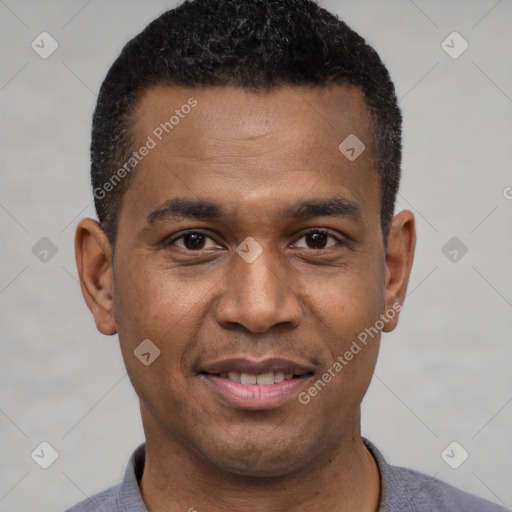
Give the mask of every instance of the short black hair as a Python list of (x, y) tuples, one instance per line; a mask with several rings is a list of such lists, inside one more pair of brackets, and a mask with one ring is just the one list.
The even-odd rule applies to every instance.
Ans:
[[(336, 16), (323, 9), (314, 0), (189, 0), (156, 18), (139, 34), (127, 43), (109, 70), (101, 87), (93, 117), (91, 149), (91, 177), (98, 219), (113, 248), (115, 243), (121, 201), (132, 174), (126, 172), (126, 163), (134, 151), (131, 133), (131, 116), (139, 99), (152, 85), (163, 84), (194, 87), (231, 85), (255, 91), (270, 91), (281, 86), (324, 86), (329, 82), (352, 84), (361, 90), (372, 118), (372, 136), (379, 163), (381, 195), (381, 226), (386, 248), (400, 180), (402, 118), (393, 84), (387, 70), (376, 51), (361, 37)], [(120, 176), (118, 171), (125, 165), (125, 171)]]

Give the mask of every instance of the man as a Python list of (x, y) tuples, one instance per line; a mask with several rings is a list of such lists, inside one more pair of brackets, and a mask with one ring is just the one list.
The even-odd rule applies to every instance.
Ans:
[(360, 404), (368, 388), (377, 359), (381, 333), (395, 329), (406, 292), (416, 241), (414, 215), (406, 210), (392, 216), (400, 178), (401, 116), (392, 82), (376, 52), (342, 22), (310, 0), (196, 0), (163, 14), (126, 45), (103, 82), (94, 116), (91, 148), (93, 189), (99, 221), (84, 218), (77, 227), (75, 247), (82, 291), (99, 331), (106, 335), (118, 334), (125, 365), (139, 399), (146, 442), (133, 453), (123, 483), (73, 507), (70, 511), (310, 511), (357, 512), (394, 511), (493, 511), (506, 510), (423, 474), (389, 465), (372, 443), (360, 435)]

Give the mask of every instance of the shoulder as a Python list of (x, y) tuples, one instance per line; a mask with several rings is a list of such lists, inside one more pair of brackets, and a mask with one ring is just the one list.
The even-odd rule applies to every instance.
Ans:
[(381, 500), (379, 512), (509, 512), (506, 508), (468, 493), (436, 478), (415, 470), (399, 466), (394, 466), (388, 463), (380, 451), (367, 439), (363, 437), (363, 442), (374, 458), (377, 464), (381, 479)]
[(147, 512), (139, 490), (138, 481), (142, 474), (145, 460), (145, 443), (141, 443), (132, 454), (126, 468), (123, 480), (122, 482), (78, 503), (64, 512)]
[(431, 512), (507, 512), (507, 509), (503, 507), (459, 489), (445, 482), (417, 471), (402, 467), (392, 466), (392, 468), (397, 480), (401, 482), (401, 488), (406, 490), (410, 493), (410, 497), (420, 511)]
[(65, 511), (66, 512), (109, 512), (118, 510), (117, 505), (119, 493), (122, 484), (118, 484), (78, 503)]

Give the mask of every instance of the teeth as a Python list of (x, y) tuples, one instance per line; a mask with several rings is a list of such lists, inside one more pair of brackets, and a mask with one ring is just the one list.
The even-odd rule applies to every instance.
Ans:
[(258, 376), (245, 373), (241, 373), (241, 381), (240, 379), (241, 384), (248, 385), (252, 385), (257, 383), (257, 377)]
[(241, 380), (241, 377), (240, 372), (233, 371), (235, 372), (228, 372), (227, 377), (228, 378), (233, 381), (238, 382), (242, 381)]
[(271, 372), (263, 374), (257, 376), (257, 384), (262, 385), (267, 385), (274, 384), (274, 372)]
[(246, 385), (271, 385), (275, 383), (279, 383), (285, 380), (291, 380), (293, 377), (293, 373), (286, 374), (283, 372), (269, 372), (257, 375), (233, 371), (230, 372), (225, 372), (218, 375), (222, 378), (225, 378)]

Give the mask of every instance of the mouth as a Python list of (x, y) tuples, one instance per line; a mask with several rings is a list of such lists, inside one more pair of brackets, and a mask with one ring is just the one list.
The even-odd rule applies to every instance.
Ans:
[(294, 398), (309, 379), (315, 374), (311, 365), (298, 363), (281, 359), (268, 359), (264, 361), (253, 361), (246, 359), (230, 359), (207, 365), (198, 374), (213, 393), (225, 404), (235, 408), (247, 410), (257, 410), (274, 409), (282, 406)]

